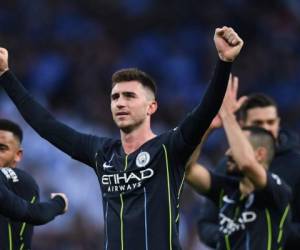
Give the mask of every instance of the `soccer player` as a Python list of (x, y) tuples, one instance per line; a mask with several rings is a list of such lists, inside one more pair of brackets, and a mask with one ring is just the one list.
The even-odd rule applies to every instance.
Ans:
[[(243, 126), (259, 126), (271, 132), (276, 140), (276, 149), (274, 158), (270, 166), (270, 170), (284, 180), (291, 188), (293, 194), (291, 203), (292, 221), (288, 230), (288, 234), (285, 249), (291, 250), (296, 249), (300, 244), (300, 172), (299, 168), (300, 162), (299, 141), (299, 137), (291, 132), (286, 130), (280, 129), (280, 118), (276, 102), (270, 97), (261, 93), (252, 94), (247, 97), (236, 99), (237, 92), (238, 78), (234, 77), (231, 81), (236, 83), (234, 89), (231, 95), (231, 111), (234, 112), (238, 109), (238, 116), (239, 124)], [(217, 216), (217, 209), (208, 201), (204, 207), (201, 210), (198, 226), (198, 230), (201, 240), (211, 247), (215, 247), (217, 240), (217, 236), (216, 232), (218, 231)], [(226, 173), (226, 166), (224, 159), (216, 171), (219, 173)], [(216, 121), (212, 128), (218, 127), (218, 121)], [(231, 175), (235, 173), (228, 173)]]
[(198, 151), (194, 154), (187, 168), (187, 178), (194, 188), (199, 192), (210, 198), (218, 208), (218, 219), (219, 225), (217, 234), (221, 235), (217, 239), (216, 249), (253, 249), (257, 250), (270, 249), (281, 249), (284, 245), (286, 237), (286, 233), (290, 219), (289, 201), (291, 197), (291, 192), (289, 187), (276, 175), (267, 171), (275, 152), (275, 141), (273, 135), (268, 131), (259, 127), (245, 127), (241, 129), (234, 115), (231, 111), (225, 97), (223, 104), (219, 112), (230, 148), (227, 152), (227, 168), (240, 174), (239, 176), (221, 175), (208, 171), (207, 169), (195, 163)]
[(104, 138), (80, 133), (57, 121), (42, 107), (32, 98), (8, 68), (8, 55), (5, 49), (0, 49), (0, 83), (13, 101), (25, 119), (41, 136), (72, 157), (92, 167), (97, 174), (102, 192), (104, 214), (105, 218), (105, 238), (104, 249), (117, 250), (136, 250), (180, 249), (178, 234), (179, 214), (179, 200), (184, 180), (185, 164), (219, 109), (224, 95), (232, 63), (240, 52), (243, 42), (232, 28), (224, 26), (216, 29), (214, 39), (219, 58), (215, 73), (202, 101), (183, 121), (177, 128), (156, 136), (151, 129), (151, 117), (155, 112), (157, 108), (155, 83), (147, 74), (137, 69), (125, 69), (115, 72), (112, 77), (111, 108), (113, 118), (120, 131), (121, 139)]
[(17, 164), (22, 158), (23, 152), (21, 148), (21, 144), (23, 135), (21, 128), (14, 122), (4, 119), (0, 119), (0, 233), (0, 250), (25, 249), (31, 249), (31, 243), (33, 231), (33, 225), (39, 225), (44, 224), (54, 219), (58, 215), (64, 213), (67, 209), (68, 201), (65, 195), (60, 193), (55, 193), (51, 194), (52, 199), (47, 202), (39, 202), (39, 191), (38, 186), (33, 178), (24, 171), (16, 168)]

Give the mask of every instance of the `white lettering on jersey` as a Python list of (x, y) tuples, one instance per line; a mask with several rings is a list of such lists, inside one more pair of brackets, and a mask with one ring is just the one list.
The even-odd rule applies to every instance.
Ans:
[(219, 222), (220, 226), (219, 230), (223, 233), (227, 235), (230, 235), (235, 232), (240, 230), (244, 230), (246, 228), (246, 224), (255, 221), (257, 217), (256, 213), (252, 211), (246, 211), (241, 214), (241, 215), (236, 222), (222, 213), (219, 214)]
[(8, 180), (10, 180), (11, 178), (12, 182), (19, 182), (19, 180), (17, 175), (13, 169), (9, 168), (1, 168), (2, 173), (3, 173)]
[(107, 174), (103, 175), (101, 179), (102, 185), (107, 186), (107, 191), (110, 192), (128, 191), (136, 188), (141, 187), (141, 183), (145, 180), (151, 178), (154, 174), (154, 170), (150, 168), (149, 168), (138, 171), (129, 173), (125, 172), (123, 173)]

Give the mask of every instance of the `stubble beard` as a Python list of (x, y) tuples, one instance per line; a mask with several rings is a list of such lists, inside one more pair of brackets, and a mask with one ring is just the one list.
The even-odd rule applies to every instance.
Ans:
[(131, 132), (135, 130), (142, 125), (143, 121), (142, 120), (138, 122), (135, 122), (137, 123), (122, 126), (118, 126), (121, 131), (126, 134), (130, 134)]

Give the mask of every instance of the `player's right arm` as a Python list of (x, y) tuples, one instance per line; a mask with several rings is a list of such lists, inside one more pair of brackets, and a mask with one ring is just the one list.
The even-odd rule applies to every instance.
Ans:
[(31, 204), (31, 203), (23, 199), (8, 189), (4, 183), (1, 178), (0, 185), (0, 214), (4, 216), (14, 220), (21, 221), (35, 225), (39, 225), (44, 224), (54, 219), (58, 215), (62, 214), (67, 211), (68, 205), (68, 201), (67, 197), (63, 194), (55, 194), (52, 199), (46, 202), (39, 202)]
[(226, 98), (225, 97), (222, 106), (219, 113), (222, 120), (223, 125), (225, 132), (230, 148), (233, 157), (240, 171), (244, 173), (245, 177), (247, 177), (252, 183), (256, 189), (261, 189), (265, 187), (267, 183), (267, 174), (266, 170), (256, 159), (254, 150), (249, 141), (236, 120), (236, 118), (228, 106)]
[(38, 134), (63, 151), (74, 158), (89, 164), (90, 160), (88, 154), (85, 155), (85, 152), (89, 152), (92, 150), (94, 141), (92, 136), (80, 133), (58, 121), (44, 108), (37, 102), (35, 101), (21, 83), (9, 69), (8, 62), (8, 53), (6, 49), (0, 47), (0, 85), (3, 87), (18, 109), (23, 117), (28, 123)]

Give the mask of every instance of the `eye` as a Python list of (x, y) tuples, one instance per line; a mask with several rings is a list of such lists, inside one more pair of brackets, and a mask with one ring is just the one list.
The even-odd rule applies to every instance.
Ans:
[(115, 100), (119, 98), (120, 95), (117, 93), (111, 95), (111, 100)]
[(0, 151), (6, 151), (8, 148), (6, 145), (0, 145)]
[(275, 124), (276, 120), (269, 120), (266, 122), (270, 125), (271, 125)]
[(135, 98), (136, 96), (136, 94), (132, 92), (124, 92), (124, 97), (129, 98)]
[(256, 120), (258, 121), (254, 121), (253, 124), (253, 125), (258, 126), (262, 126), (263, 125), (263, 121)]

